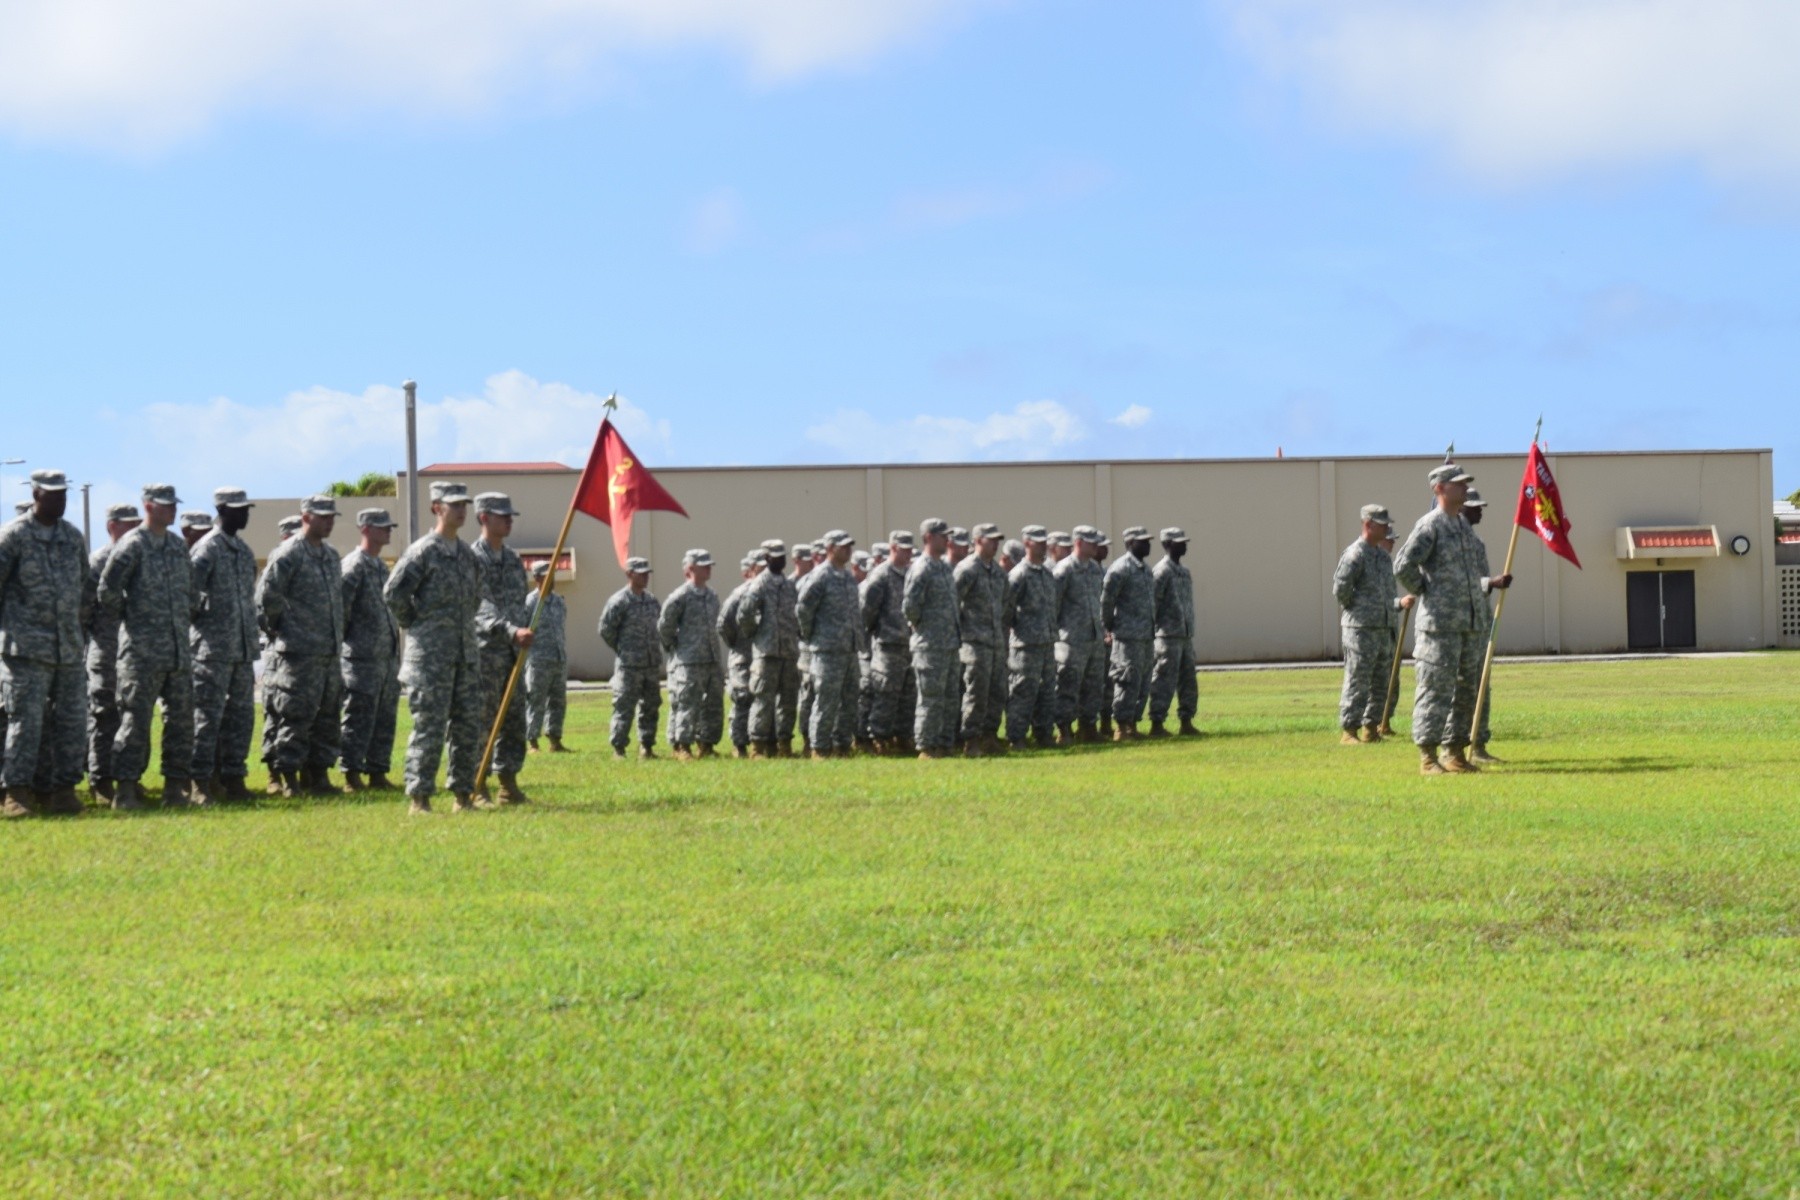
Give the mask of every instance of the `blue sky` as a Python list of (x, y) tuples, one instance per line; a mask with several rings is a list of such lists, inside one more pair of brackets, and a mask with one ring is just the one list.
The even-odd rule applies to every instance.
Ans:
[(284, 495), (403, 462), (398, 382), (420, 380), (424, 460), (581, 457), (609, 390), (627, 398), (627, 433), (651, 464), (1304, 454), (1522, 450), (1540, 411), (1552, 450), (1774, 446), (1778, 492), (1800, 487), (1793, 348), (1800, 343), (1800, 138), (1787, 127), (1800, 21), (1778, 0), (1646, 0), (1632, 7), (1595, 0), (1257, 0), (1121, 5), (1052, 0), (764, 0), (575, 0), (545, 7), (486, 0), (397, 0), (378, 10), (314, 0), (269, 0), (244, 16), (223, 0), (95, 0), (82, 9), (24, 0), (0, 15), (0, 344), (6, 373), (0, 456), (67, 468), (106, 501), (167, 477), (194, 499), (221, 482)]

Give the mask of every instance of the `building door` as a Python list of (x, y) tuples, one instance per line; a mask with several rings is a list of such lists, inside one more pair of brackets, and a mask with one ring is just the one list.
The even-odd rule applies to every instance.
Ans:
[(1627, 574), (1628, 647), (1633, 650), (1689, 649), (1697, 646), (1697, 633), (1694, 571), (1636, 571)]

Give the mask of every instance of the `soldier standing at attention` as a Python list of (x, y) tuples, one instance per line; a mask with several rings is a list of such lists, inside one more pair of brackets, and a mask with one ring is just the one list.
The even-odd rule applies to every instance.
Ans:
[(722, 605), (716, 592), (709, 587), (714, 560), (706, 549), (689, 549), (683, 557), (684, 582), (663, 603), (658, 622), (659, 641), (667, 658), (670, 711), (669, 736), (675, 758), (712, 757), (723, 732), (723, 696), (725, 684), (724, 648), (718, 632)]
[(36, 814), (77, 815), (84, 809), (75, 789), (84, 772), (86, 681), (82, 629), (92, 600), (88, 593), (87, 548), (81, 532), (64, 519), (68, 482), (61, 471), (32, 471), (32, 512), (0, 529), (0, 652), (6, 684), (4, 792), (0, 815), (11, 818)]
[(389, 571), (379, 555), (390, 542), (395, 523), (385, 508), (368, 508), (358, 511), (359, 545), (341, 561), (341, 585), (345, 623), (341, 657), (343, 693), (341, 744), (346, 790), (388, 789), (400, 687), (400, 629), (384, 598)]
[[(1110, 740), (1113, 732), (1112, 712), (1116, 691), (1114, 680), (1110, 670), (1110, 657), (1113, 638), (1110, 633), (1103, 633), (1104, 655), (1109, 666), (1101, 671), (1102, 678), (1099, 722), (1097, 738), (1100, 742)], [(1096, 544), (1095, 561), (1101, 567), (1104, 580), (1105, 563), (1110, 551), (1110, 538), (1101, 530)]]
[(1138, 739), (1137, 724), (1144, 712), (1153, 659), (1154, 583), (1145, 561), (1151, 547), (1148, 529), (1134, 525), (1123, 532), (1127, 552), (1104, 576), (1102, 599), (1102, 623), (1112, 636), (1111, 673), (1116, 689), (1113, 707), (1114, 742)]
[(180, 531), (187, 548), (191, 554), (200, 541), (215, 527), (212, 515), (201, 511), (191, 511), (180, 515), (179, 522)]
[(1165, 555), (1152, 570), (1153, 592), (1154, 664), (1150, 681), (1150, 737), (1168, 736), (1164, 723), (1172, 702), (1176, 703), (1180, 736), (1198, 736), (1200, 731), (1192, 724), (1197, 711), (1196, 659), (1194, 647), (1196, 628), (1191, 572), (1181, 563), (1190, 541), (1182, 528), (1171, 527), (1161, 530), (1160, 539)]
[[(1419, 598), (1415, 648), (1417, 686), (1412, 725), (1414, 742), (1419, 748), (1421, 774), (1466, 773), (1478, 770), (1466, 757), (1466, 746), (1482, 664), (1481, 610), (1486, 604), (1477, 534), (1461, 514), (1471, 476), (1456, 464), (1447, 462), (1428, 473), (1437, 504), (1418, 521), (1395, 559), (1394, 572), (1399, 583)], [(1446, 750), (1441, 762), (1437, 754), (1440, 744)]]
[[(86, 662), (88, 685), (88, 768), (93, 796), (110, 803), (114, 797), (113, 745), (120, 719), (117, 698), (117, 665), (120, 623), (118, 616), (96, 602), (89, 605)], [(93, 552), (89, 560), (89, 593), (96, 592), (101, 574), (120, 538), (141, 524), (141, 517), (135, 504), (114, 504), (107, 509), (106, 528), (110, 541)]]
[(454, 796), (454, 812), (472, 811), (475, 779), (483, 749), (482, 701), (476, 619), (481, 599), (480, 566), (471, 549), (456, 536), (467, 520), (470, 497), (463, 484), (438, 480), (430, 483), (434, 528), (411, 545), (398, 561), (384, 589), (384, 598), (406, 638), (400, 680), (406, 688), (412, 722), (403, 777), (411, 814), (429, 814), (439, 759), (448, 744), (447, 788)]
[(973, 529), (976, 552), (964, 558), (954, 569), (961, 640), (959, 655), (963, 685), (960, 714), (964, 754), (970, 758), (998, 752), (998, 734), (1007, 699), (1006, 635), (1002, 617), (1008, 579), (996, 560), (1001, 540), (999, 526), (984, 522)]
[[(1401, 632), (1402, 612), (1414, 606), (1417, 598), (1411, 595), (1398, 596), (1395, 607), (1391, 610), (1386, 631), (1387, 637), (1383, 650), (1390, 674), (1383, 677), (1384, 697), (1377, 733), (1384, 738), (1394, 735), (1391, 720), (1399, 699), (1398, 678), (1393, 676), (1393, 664)], [(1391, 562), (1396, 546), (1395, 528), (1391, 520), (1378, 544), (1388, 555)], [(1393, 681), (1392, 689), (1388, 691), (1387, 686), (1390, 677)]]
[(253, 507), (242, 488), (221, 487), (212, 493), (219, 519), (191, 550), (193, 591), (194, 749), (191, 774), (194, 799), (203, 805), (218, 800), (247, 801), (253, 798), (245, 783), (255, 720), (256, 686), (254, 665), (261, 652), (255, 595), (257, 570), (254, 552), (241, 537)]
[(909, 568), (902, 598), (902, 612), (911, 628), (910, 649), (919, 694), (914, 737), (921, 758), (944, 758), (951, 752), (961, 718), (952, 680), (960, 666), (959, 608), (952, 571), (946, 560), (950, 525), (939, 518), (928, 518), (919, 529), (927, 552)]
[(540, 735), (547, 738), (550, 751), (556, 753), (568, 752), (562, 741), (566, 713), (568, 672), (566, 627), (567, 613), (566, 601), (556, 592), (554, 575), (549, 562), (539, 562), (531, 569), (534, 581), (550, 580), (541, 597), (535, 585), (529, 592), (525, 602), (527, 619), (535, 633), (524, 670), (527, 705), (527, 741), (530, 752), (537, 752)]
[(299, 533), (302, 525), (302, 517), (296, 513), (282, 518), (278, 523), (278, 529), (280, 533), (280, 542), (286, 542)]
[(763, 568), (767, 553), (759, 548), (752, 551), (741, 560), (741, 582), (727, 597), (721, 608), (716, 628), (727, 653), (727, 680), (732, 702), (729, 734), (735, 758), (747, 758), (749, 750), (749, 716), (752, 700), (750, 687), (751, 641), (740, 633), (739, 622), (743, 601), (751, 584)]
[[(480, 568), (481, 600), (476, 616), (483, 698), (483, 738), (492, 731), (518, 656), (528, 652), (535, 639), (526, 609), (527, 577), (521, 558), (505, 543), (518, 513), (505, 493), (487, 492), (475, 496), (474, 506), (482, 534), (471, 547)], [(493, 801), (499, 806), (529, 802), (516, 779), (526, 758), (526, 700), (516, 683), (494, 746), (491, 768), (499, 782)]]
[(1007, 736), (1014, 750), (1024, 749), (1028, 732), (1034, 734), (1040, 750), (1054, 743), (1057, 699), (1055, 652), (1057, 602), (1055, 581), (1046, 562), (1048, 534), (1042, 525), (1027, 525), (1022, 530), (1024, 558), (1010, 573), (1002, 611), (1003, 624), (1009, 630)]
[(1104, 678), (1107, 670), (1105, 637), (1100, 609), (1104, 573), (1097, 560), (1099, 531), (1086, 524), (1075, 528), (1074, 552), (1051, 569), (1057, 592), (1057, 641), (1055, 649), (1058, 681), (1058, 745), (1071, 745), (1078, 739), (1088, 743), (1098, 740), (1097, 725)]
[[(1493, 621), (1486, 597), (1492, 590), (1509, 588), (1512, 576), (1491, 577), (1487, 550), (1484, 542), (1477, 536), (1475, 546), (1484, 595), (1476, 613), (1480, 620), (1478, 631), (1485, 659), (1486, 648), (1493, 635)], [(1487, 748), (1491, 732), (1489, 721), (1492, 693), (1492, 680), (1490, 675), (1488, 692), (1482, 699), (1480, 710), (1475, 715), (1473, 733), (1470, 741), (1469, 760), (1478, 766), (1499, 765), (1503, 761), (1489, 753)], [(1487, 504), (1477, 489), (1469, 488), (1464, 502), (1463, 515), (1471, 526), (1480, 525)]]
[[(813, 698), (811, 676), (809, 666), (810, 652), (803, 637), (799, 643), (796, 660), (799, 677), (797, 696), (797, 726), (802, 742), (802, 757), (808, 752)], [(822, 557), (811, 544), (796, 542), (792, 552), (794, 567), (793, 579), (797, 602), (800, 588)]]
[[(959, 662), (953, 666), (950, 673), (952, 722), (954, 727), (953, 742), (956, 750), (962, 750), (964, 745), (961, 716), (963, 705), (963, 673)], [(953, 579), (958, 566), (969, 557), (973, 546), (973, 540), (969, 531), (964, 527), (954, 526), (949, 531), (946, 558)], [(960, 622), (960, 597), (958, 617)]]
[(815, 702), (809, 739), (812, 758), (850, 757), (858, 699), (858, 631), (861, 621), (859, 591), (848, 566), (855, 540), (844, 530), (832, 530), (825, 535), (826, 556), (799, 590), (797, 616), (802, 643), (810, 647), (809, 663), (814, 685)]
[(302, 502), (302, 535), (281, 544), (270, 557), (255, 594), (260, 622), (271, 638), (263, 675), (264, 706), (275, 731), (265, 750), (271, 774), (281, 779), (283, 796), (326, 795), (335, 791), (328, 773), (339, 758), (342, 687), (340, 657), (345, 629), (341, 560), (328, 542), (337, 518), (335, 498), (317, 494)]
[(799, 686), (797, 660), (799, 645), (797, 617), (797, 589), (785, 574), (787, 547), (780, 539), (768, 539), (761, 545), (767, 556), (764, 572), (751, 584), (740, 605), (739, 629), (752, 648), (751, 687), (753, 697), (750, 720), (751, 758), (790, 757)]
[(1392, 521), (1385, 506), (1370, 504), (1361, 509), (1362, 532), (1342, 554), (1334, 573), (1333, 590), (1341, 612), (1341, 636), (1345, 665), (1339, 712), (1342, 744), (1380, 741), (1392, 657), (1394, 615), (1414, 602), (1413, 596), (1397, 597), (1391, 558), (1382, 543), (1391, 533)]
[(648, 559), (633, 556), (626, 561), (627, 584), (606, 601), (599, 623), (599, 635), (616, 656), (612, 681), (613, 709), (609, 734), (615, 758), (624, 759), (634, 716), (637, 720), (641, 758), (652, 759), (661, 696), (659, 678), (661, 663), (658, 627), (661, 606), (647, 588), (651, 569)]
[(1074, 550), (1074, 540), (1071, 533), (1063, 531), (1052, 531), (1049, 535), (1048, 545), (1049, 565), (1053, 573), (1057, 566), (1072, 555)]
[(997, 557), (998, 564), (1009, 575), (1013, 568), (1026, 559), (1026, 551), (1024, 543), (1017, 539), (1005, 540)]
[(860, 589), (861, 618), (871, 644), (869, 733), (878, 754), (901, 753), (913, 738), (917, 685), (909, 646), (910, 632), (903, 611), (904, 588), (915, 550), (912, 533), (897, 529), (889, 534), (888, 557), (871, 571)]
[(143, 807), (140, 779), (148, 765), (152, 711), (159, 699), (163, 707), (161, 762), (165, 777), (163, 800), (166, 807), (186, 806), (188, 789), (187, 772), (193, 756), (193, 683), (190, 641), (191, 601), (191, 563), (183, 540), (170, 531), (179, 501), (173, 485), (151, 484), (142, 494), (146, 522), (118, 540), (97, 584), (97, 602), (121, 621), (117, 674), (120, 723), (113, 750), (113, 766), (118, 782), (112, 807), (132, 811)]

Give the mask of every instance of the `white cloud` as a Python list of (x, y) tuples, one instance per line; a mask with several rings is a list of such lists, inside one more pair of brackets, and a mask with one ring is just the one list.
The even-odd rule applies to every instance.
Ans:
[(1686, 159), (1726, 178), (1800, 177), (1800, 129), (1788, 116), (1800, 103), (1800, 4), (1779, 0), (1215, 0), (1230, 12), (1240, 33), (1269, 67), (1324, 90), (1325, 100), (1351, 120), (1440, 143), (1463, 167), (1510, 183), (1581, 169), (1632, 167)]
[(1145, 406), (1134, 403), (1115, 416), (1109, 419), (1109, 423), (1118, 425), (1128, 429), (1136, 429), (1141, 427), (1149, 421), (1153, 414), (1151, 409)]
[(825, 68), (852, 66), (992, 0), (479, 0), (72, 0), (10, 0), (0, 11), (0, 128), (27, 137), (152, 149), (192, 135), (229, 113), (249, 106), (338, 113), (371, 107), (427, 114), (480, 112), (507, 94), (579, 87), (600, 68), (624, 55), (688, 46), (717, 47), (746, 62), (757, 79), (774, 82)]
[(716, 254), (735, 241), (741, 232), (744, 220), (742, 204), (734, 188), (721, 188), (701, 200), (689, 214), (685, 235), (685, 244), (691, 253), (702, 255)]
[(863, 460), (958, 461), (972, 459), (1033, 459), (1050, 457), (1054, 451), (1083, 441), (1088, 434), (1078, 415), (1054, 400), (1023, 402), (1009, 412), (989, 414), (980, 418), (922, 415), (898, 421), (884, 421), (862, 410), (839, 410), (829, 421), (807, 428), (806, 437), (850, 457)]

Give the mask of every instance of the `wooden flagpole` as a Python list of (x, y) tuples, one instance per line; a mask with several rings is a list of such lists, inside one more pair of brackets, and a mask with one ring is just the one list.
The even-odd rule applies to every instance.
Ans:
[(1378, 730), (1383, 726), (1387, 726), (1383, 733), (1391, 732), (1391, 722), (1388, 715), (1389, 709), (1393, 706), (1399, 681), (1404, 649), (1404, 641), (1411, 612), (1411, 607), (1401, 608), (1402, 615), (1396, 642), (1396, 648), (1384, 697), (1383, 718)]
[[(1469, 734), (1472, 741), (1479, 731), (1481, 713), (1487, 697), (1498, 639), (1498, 632), (1507, 594), (1511, 589), (1501, 588), (1501, 595), (1496, 605), (1491, 627), (1489, 641), (1485, 649), (1483, 666), (1474, 707), (1472, 713)], [(1520, 528), (1515, 510), (1513, 524), (1506, 557), (1501, 575), (1511, 576)], [(1541, 414), (1533, 436), (1532, 447), (1536, 446), (1541, 434), (1542, 418)]]

